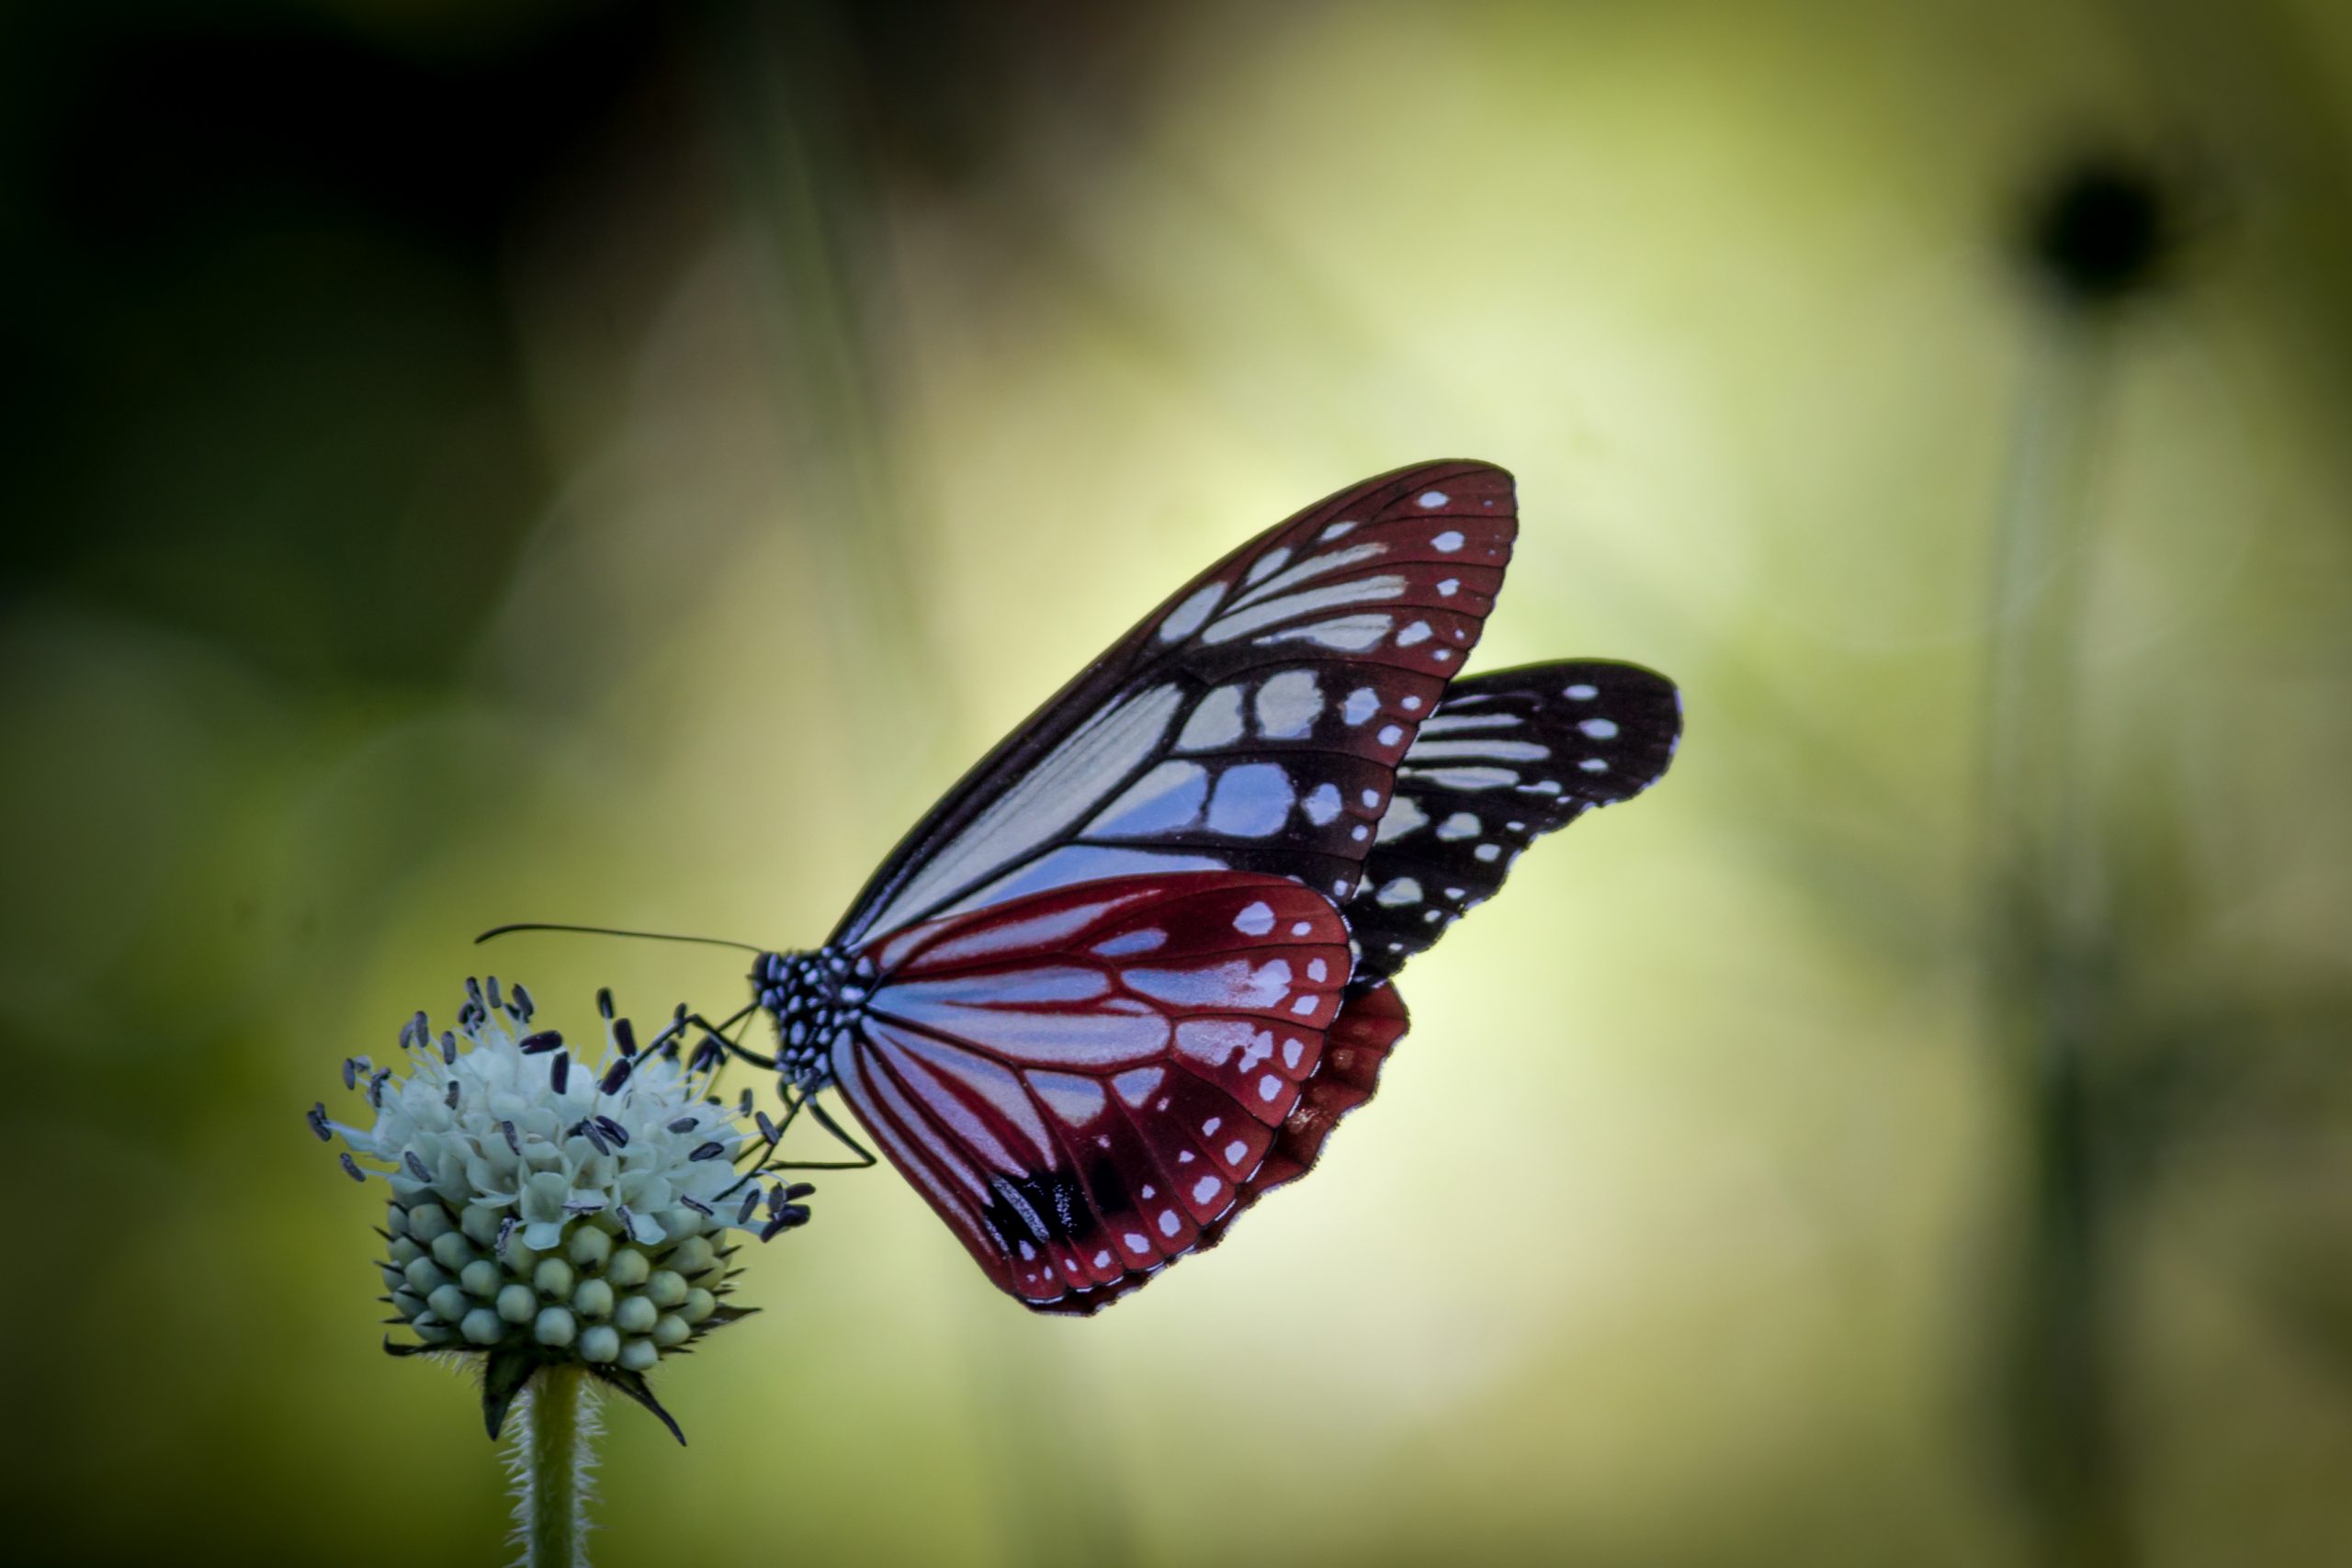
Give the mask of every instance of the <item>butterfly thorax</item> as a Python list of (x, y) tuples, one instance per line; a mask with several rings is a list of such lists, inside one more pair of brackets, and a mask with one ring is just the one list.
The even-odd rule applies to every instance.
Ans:
[(772, 1019), (777, 1032), (776, 1069), (790, 1087), (806, 1093), (831, 1083), (833, 1052), (859, 1025), (876, 971), (872, 960), (829, 947), (811, 952), (762, 954), (752, 974), (756, 1002)]

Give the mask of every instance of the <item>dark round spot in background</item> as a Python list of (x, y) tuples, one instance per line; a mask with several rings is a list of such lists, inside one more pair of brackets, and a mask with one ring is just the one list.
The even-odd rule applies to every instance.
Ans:
[(2160, 282), (2170, 257), (2175, 231), (2167, 194), (2158, 175), (2143, 164), (2111, 156), (2079, 159), (2061, 168), (2030, 203), (2025, 238), (2028, 258), (2037, 275), (2070, 302), (2092, 307), (2116, 301)]

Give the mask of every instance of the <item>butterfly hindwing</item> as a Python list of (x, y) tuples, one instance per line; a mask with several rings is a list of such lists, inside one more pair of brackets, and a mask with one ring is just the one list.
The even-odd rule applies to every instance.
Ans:
[(1640, 666), (1609, 661), (1566, 661), (1518, 668), (1455, 682), (1405, 757), (1356, 895), (1343, 908), (1362, 952), (1356, 973), (1360, 985), (1390, 976), (1412, 955), (1428, 948), (1463, 912), (1494, 896), (1516, 858), (1534, 839), (1565, 826), (1587, 810), (1630, 798), (1661, 777), (1672, 757), (1680, 729), (1679, 698), (1673, 682)]
[(1292, 880), (1243, 873), (1178, 872), (1104, 880), (1023, 897), (896, 931), (862, 950), (874, 965), (858, 1023), (831, 1052), (838, 1085), (851, 1108), (999, 1286), (1042, 1311), (1092, 1312), (1174, 1258), (1215, 1241), (1284, 1137), (1340, 1013), (1350, 964), (1346, 926), (1329, 899)]
[(1396, 766), (1477, 640), (1510, 557), (1517, 522), (1510, 476), (1489, 464), (1457, 461), (1419, 465), (1342, 491), (1251, 540), (1171, 596), (974, 768), (902, 842), (856, 901), (834, 940), (847, 944), (938, 917), (1103, 877), (1182, 871), (1245, 871), (1291, 876), (1340, 899), (1350, 896), (1388, 801)]

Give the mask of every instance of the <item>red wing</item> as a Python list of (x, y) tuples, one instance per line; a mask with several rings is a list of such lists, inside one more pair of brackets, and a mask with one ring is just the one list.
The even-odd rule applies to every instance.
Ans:
[(1090, 1313), (1219, 1235), (1273, 1154), (1295, 1163), (1295, 1118), (1321, 1114), (1300, 1087), (1315, 1078), (1351, 968), (1347, 928), (1328, 898), (1291, 880), (1249, 874), (1212, 872), (1114, 878), (1051, 891), (927, 922), (866, 946), (877, 970), (859, 1025), (831, 1053), (840, 1089), (891, 1160), (957, 1234), (996, 1284), (1038, 1310)]
[(1477, 641), (1516, 536), (1511, 478), (1490, 464), (1454, 461), (1419, 465), (1346, 489), (1255, 538), (1179, 591), (980, 761), (904, 840), (859, 896), (832, 942), (845, 947), (935, 918), (1104, 877), (1185, 871), (1249, 871), (1293, 877), (1342, 900), (1351, 895), (1391, 791), (1396, 765)]
[(1372, 1099), (1386, 1058), (1408, 1030), (1410, 1019), (1395, 986), (1382, 981), (1366, 990), (1351, 991), (1326, 1037), (1323, 1055), (1312, 1077), (1302, 1086), (1300, 1100), (1279, 1131), (1273, 1147), (1240, 1196), (1245, 1208), (1267, 1192), (1297, 1178), (1312, 1167), (1339, 1119)]

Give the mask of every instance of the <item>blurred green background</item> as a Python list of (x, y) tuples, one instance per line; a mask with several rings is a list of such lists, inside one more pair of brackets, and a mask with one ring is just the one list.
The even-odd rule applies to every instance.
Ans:
[[(494, 1562), (504, 1526), (500, 1472), (458, 1377), (376, 1349), (373, 1208), (300, 1125), (338, 1069), (488, 963), (576, 1019), (601, 981), (639, 1013), (737, 1005), (740, 954), (568, 938), (466, 945), (498, 920), (587, 919), (808, 946), (936, 790), (1145, 608), (1239, 538), (1356, 477), (1438, 455), (1487, 457), (1518, 472), (1526, 530), (1481, 662), (1607, 653), (1681, 680), (1690, 735), (1665, 785), (1529, 856), (1502, 900), (1406, 976), (1417, 1030), (1316, 1177), (1102, 1319), (1035, 1320), (998, 1295), (890, 1172), (827, 1179), (813, 1224), (752, 1261), (753, 1320), (660, 1380), (695, 1446), (614, 1411), (598, 1551), (610, 1563), (2311, 1563), (2352, 1561), (2352, 11), (2329, 0), (1524, 5), (630, 4), (618, 0), (111, 1), (0, 10), (0, 730), (9, 757), (0, 810), (0, 1171), (12, 1195), (0, 1556), (28, 1562)], [(2160, 208), (2164, 265), (2129, 299), (2071, 302), (2024, 241), (2083, 168)]]

